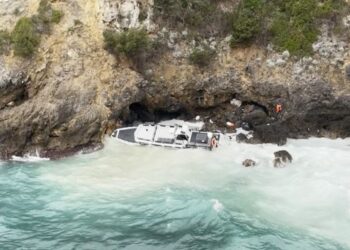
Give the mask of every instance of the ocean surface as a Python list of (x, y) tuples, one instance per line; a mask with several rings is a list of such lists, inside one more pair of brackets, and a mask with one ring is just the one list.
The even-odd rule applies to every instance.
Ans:
[[(131, 146), (107, 139), (105, 149), (91, 154), (81, 155), (57, 161), (50, 161), (34, 157), (18, 158), (10, 162), (0, 164), (0, 249), (142, 249), (264, 249), (268, 250), (279, 249), (350, 249), (350, 139), (342, 140), (317, 139), (301, 140), (289, 140), (286, 146), (239, 144), (227, 141), (213, 152), (199, 149), (175, 150), (146, 146)], [(294, 158), (293, 163), (285, 168), (275, 169), (272, 164), (273, 152), (282, 149), (288, 150)], [(256, 160), (259, 164), (253, 168), (244, 168), (241, 164), (247, 157)]]

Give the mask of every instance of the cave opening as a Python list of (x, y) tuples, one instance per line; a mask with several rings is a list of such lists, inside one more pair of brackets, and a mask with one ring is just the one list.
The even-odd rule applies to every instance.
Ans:
[(185, 108), (171, 109), (171, 110), (164, 108), (158, 108), (153, 110), (148, 107), (144, 104), (140, 102), (136, 102), (129, 105), (129, 111), (126, 117), (124, 117), (124, 122), (127, 124), (131, 124), (139, 122), (158, 122), (166, 120), (177, 119), (185, 119), (188, 117), (188, 113), (186, 109)]
[(138, 102), (130, 104), (129, 107), (129, 111), (128, 115), (125, 120), (125, 121), (127, 124), (131, 124), (137, 121), (144, 122), (152, 122), (154, 119), (154, 115), (150, 111), (147, 106), (139, 102)]
[(257, 102), (253, 101), (243, 101), (242, 104), (242, 106), (253, 105), (261, 109), (268, 115), (269, 115), (269, 111), (267, 107)]

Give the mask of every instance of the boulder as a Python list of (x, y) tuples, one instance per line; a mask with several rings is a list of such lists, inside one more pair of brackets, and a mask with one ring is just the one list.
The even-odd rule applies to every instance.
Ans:
[(255, 161), (250, 159), (247, 159), (243, 161), (242, 164), (244, 167), (252, 167), (256, 166), (256, 162)]
[(274, 123), (263, 125), (255, 126), (254, 129), (254, 143), (274, 143), (272, 144), (282, 145), (286, 144), (288, 133), (288, 131), (285, 125), (280, 122), (274, 122)]
[(292, 162), (293, 159), (291, 155), (288, 151), (284, 150), (280, 150), (282, 151), (278, 151), (274, 152), (275, 159), (274, 160), (274, 167), (283, 167), (287, 164)]
[(246, 135), (242, 133), (240, 133), (236, 136), (236, 140), (238, 143), (247, 142), (248, 139)]
[(265, 123), (267, 118), (267, 114), (261, 109), (256, 109), (251, 112), (243, 116), (243, 121), (253, 125), (253, 126), (260, 125)]
[(242, 129), (246, 131), (250, 131), (251, 129), (251, 128), (250, 124), (246, 122), (242, 122), (240, 125)]

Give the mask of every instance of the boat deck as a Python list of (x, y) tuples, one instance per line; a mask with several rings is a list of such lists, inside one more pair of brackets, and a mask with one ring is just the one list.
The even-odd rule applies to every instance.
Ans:
[(124, 130), (122, 129), (118, 131), (117, 137), (118, 139), (126, 141), (132, 143), (136, 143), (134, 133), (135, 135), (136, 128), (131, 128), (133, 129), (124, 129)]

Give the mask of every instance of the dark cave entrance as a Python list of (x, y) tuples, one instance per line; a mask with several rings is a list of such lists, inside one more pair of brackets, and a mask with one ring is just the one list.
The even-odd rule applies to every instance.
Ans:
[(129, 111), (127, 115), (123, 121), (127, 124), (131, 124), (139, 122), (159, 122), (164, 120), (179, 119), (184, 119), (188, 118), (188, 113), (186, 109), (184, 108), (171, 108), (171, 110), (164, 108), (158, 108), (153, 110), (151, 109), (141, 102), (136, 102), (129, 105)]
[(267, 107), (259, 103), (252, 101), (243, 101), (242, 103), (242, 107), (250, 105), (252, 105), (262, 110), (268, 115), (269, 115), (269, 111)]

